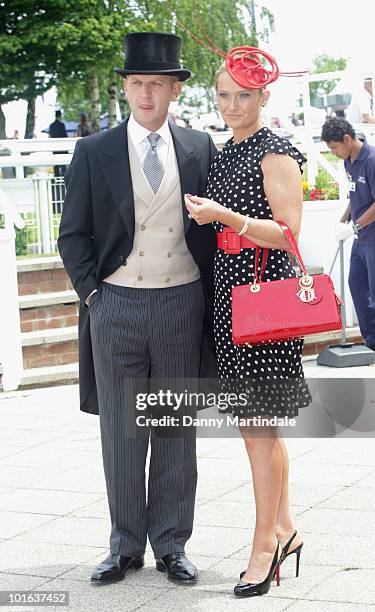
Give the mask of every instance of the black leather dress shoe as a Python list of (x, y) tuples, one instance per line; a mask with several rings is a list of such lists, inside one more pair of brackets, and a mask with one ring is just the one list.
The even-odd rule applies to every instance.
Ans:
[(113, 555), (110, 554), (107, 558), (98, 565), (94, 570), (91, 577), (91, 582), (98, 583), (109, 583), (121, 580), (125, 577), (127, 570), (132, 569), (138, 569), (144, 567), (144, 556), (133, 557), (129, 557), (117, 554)]
[(187, 558), (184, 553), (177, 552), (168, 554), (159, 559), (156, 560), (156, 569), (159, 571), (168, 573), (168, 579), (177, 583), (190, 584), (196, 583), (198, 578), (198, 573), (197, 569)]

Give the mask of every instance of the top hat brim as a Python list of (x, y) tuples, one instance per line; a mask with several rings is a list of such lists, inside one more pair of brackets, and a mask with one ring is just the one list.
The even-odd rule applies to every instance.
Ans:
[(153, 74), (170, 76), (174, 76), (178, 77), (179, 81), (184, 81), (188, 79), (191, 75), (191, 71), (186, 69), (170, 69), (157, 71), (155, 70), (140, 70), (138, 69), (134, 70), (130, 70), (118, 68), (114, 68), (114, 71), (118, 74), (124, 77), (133, 74), (153, 75)]

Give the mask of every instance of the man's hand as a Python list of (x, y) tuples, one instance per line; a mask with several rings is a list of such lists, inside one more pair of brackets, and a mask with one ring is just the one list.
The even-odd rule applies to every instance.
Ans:
[(337, 242), (344, 241), (349, 237), (354, 235), (354, 230), (351, 223), (343, 223), (341, 222), (335, 226), (335, 238)]

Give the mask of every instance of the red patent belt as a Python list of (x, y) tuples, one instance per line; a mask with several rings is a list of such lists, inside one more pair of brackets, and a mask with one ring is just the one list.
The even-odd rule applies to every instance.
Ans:
[(222, 232), (217, 232), (217, 248), (223, 249), (225, 253), (230, 254), (239, 254), (242, 248), (256, 248), (257, 245), (250, 240), (244, 236), (239, 236), (236, 231), (229, 227), (225, 227)]

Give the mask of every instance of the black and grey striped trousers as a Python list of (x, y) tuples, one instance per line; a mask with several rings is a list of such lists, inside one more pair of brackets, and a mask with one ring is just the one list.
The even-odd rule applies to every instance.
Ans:
[[(139, 555), (145, 550), (147, 534), (156, 559), (171, 552), (183, 552), (185, 543), (192, 533), (197, 476), (196, 455), (196, 442), (194, 430), (179, 436), (173, 435), (161, 437), (154, 428), (139, 428), (134, 436), (134, 385), (138, 381), (174, 378), (198, 378), (205, 300), (200, 280), (171, 288), (143, 289), (124, 287), (102, 282), (90, 305), (90, 326), (98, 396), (103, 460), (112, 528), (110, 538), (110, 550), (112, 554)], [(145, 465), (150, 437), (151, 445), (147, 503), (145, 481)]]

